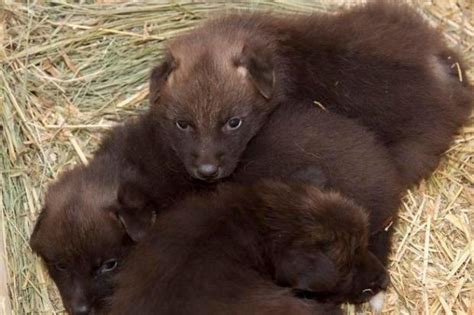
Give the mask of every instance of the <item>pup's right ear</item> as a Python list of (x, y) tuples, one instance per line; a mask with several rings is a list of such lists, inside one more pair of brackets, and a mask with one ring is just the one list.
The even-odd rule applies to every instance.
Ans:
[(177, 67), (177, 63), (173, 56), (169, 55), (162, 61), (161, 64), (153, 68), (150, 76), (149, 89), (149, 100), (150, 104), (155, 104), (158, 100), (160, 96), (161, 90), (164, 84), (167, 80), (170, 75)]
[(337, 271), (333, 262), (321, 251), (303, 247), (301, 248), (291, 248), (285, 251), (281, 257), (275, 263), (275, 280), (281, 285), (290, 287), (294, 289), (315, 292), (331, 292), (336, 284), (337, 280)]
[(275, 82), (275, 73), (271, 57), (271, 55), (265, 54), (266, 49), (258, 47), (252, 47), (248, 45), (244, 45), (242, 49), (241, 55), (234, 60), (234, 64), (237, 68), (240, 74), (250, 81), (258, 92), (266, 99), (270, 99), (273, 95)]
[(118, 206), (115, 212), (129, 236), (134, 242), (138, 242), (143, 239), (153, 225), (155, 218), (154, 206), (147, 194), (137, 185), (129, 182), (121, 184), (118, 193)]

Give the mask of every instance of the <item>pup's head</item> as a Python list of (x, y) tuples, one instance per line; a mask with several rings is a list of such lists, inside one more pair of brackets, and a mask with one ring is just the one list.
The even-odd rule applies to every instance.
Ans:
[(152, 111), (168, 138), (171, 145), (191, 176), (201, 180), (212, 181), (228, 176), (232, 173), (249, 140), (255, 135), (276, 103), (271, 101), (275, 94), (274, 83), (275, 79), (271, 45), (266, 40), (259, 38), (252, 38), (244, 31), (229, 30), (228, 36), (223, 36), (224, 31), (213, 35), (212, 28), (203, 27), (178, 38), (170, 44), (168, 55), (164, 61), (152, 71), (150, 82), (150, 100)]
[[(43, 260), (49, 273), (59, 290), (64, 306), (70, 314), (98, 314), (107, 308), (107, 300), (112, 295), (114, 286), (113, 277), (120, 269), (123, 261), (136, 241), (140, 239), (146, 229), (152, 222), (151, 218), (143, 218), (143, 225), (136, 224), (132, 226), (127, 225), (128, 217), (134, 215), (134, 207), (146, 208), (146, 205), (136, 204), (134, 195), (117, 193), (117, 180), (103, 172), (96, 172), (86, 167), (79, 167), (64, 174), (48, 191), (44, 206), (39, 217), (30, 240), (31, 247)], [(133, 220), (134, 224), (141, 221)]]
[(368, 225), (367, 216), (364, 210), (353, 202), (337, 193), (331, 192), (324, 192), (312, 186), (300, 185), (287, 185), (272, 183), (269, 190), (262, 190), (264, 198), (270, 209), (280, 209), (276, 211), (266, 211), (268, 216), (265, 220), (274, 233), (272, 239), (276, 239), (275, 266), (275, 277), (278, 283), (300, 290), (313, 292), (316, 296), (335, 302), (350, 301), (354, 303), (364, 302), (381, 290), (386, 289), (389, 281), (388, 275), (384, 267), (379, 261), (368, 249)]

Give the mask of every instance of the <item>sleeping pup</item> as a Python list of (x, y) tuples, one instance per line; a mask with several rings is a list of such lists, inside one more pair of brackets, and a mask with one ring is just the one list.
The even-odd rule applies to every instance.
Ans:
[[(351, 291), (354, 285), (375, 289), (385, 288), (388, 283), (388, 277), (383, 266), (368, 249), (367, 215), (363, 209), (351, 200), (333, 192), (323, 192), (313, 186), (305, 184), (288, 184), (276, 181), (266, 181), (250, 186), (223, 184), (216, 193), (194, 195), (178, 203), (159, 217), (147, 237), (132, 250), (117, 278), (117, 289), (112, 298), (111, 314), (159, 314), (164, 315), (193, 314), (198, 315), (237, 314), (336, 314), (340, 312), (337, 307), (297, 298), (291, 290), (282, 288), (278, 285), (318, 293), (330, 298), (334, 301)], [(145, 197), (132, 186), (128, 192), (137, 201)], [(140, 225), (140, 222), (128, 222), (125, 217), (125, 225)]]

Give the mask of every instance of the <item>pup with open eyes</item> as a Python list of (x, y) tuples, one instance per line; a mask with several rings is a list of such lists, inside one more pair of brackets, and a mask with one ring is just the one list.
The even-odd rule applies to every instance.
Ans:
[[(234, 180), (249, 183), (268, 177), (306, 181), (325, 189), (335, 189), (368, 209), (371, 232), (369, 247), (385, 263), (390, 243), (390, 233), (379, 233), (386, 220), (394, 215), (399, 201), (400, 191), (429, 173), (437, 163), (441, 149), (447, 147), (455, 130), (468, 115), (468, 102), (472, 97), (465, 82), (457, 82), (449, 67), (445, 67), (448, 52), (438, 38), (412, 15), (399, 15), (406, 9), (387, 10), (374, 4), (362, 10), (341, 14), (345, 22), (352, 21), (363, 31), (358, 41), (352, 42), (354, 56), (339, 55), (338, 71), (320, 66), (317, 72), (286, 75), (286, 64), (264, 54), (272, 49), (256, 49), (265, 58), (246, 49), (232, 73), (237, 80), (223, 79), (220, 72), (205, 70), (213, 56), (202, 59), (200, 53), (187, 58), (179, 58), (177, 52), (194, 47), (193, 40), (184, 47), (186, 36), (171, 44), (171, 52), (176, 60), (166, 61), (153, 72), (151, 80), (151, 112), (139, 121), (113, 130), (89, 166), (78, 168), (66, 174), (49, 190), (43, 210), (32, 237), (32, 247), (46, 262), (50, 273), (58, 286), (66, 308), (73, 314), (85, 314), (99, 311), (113, 291), (112, 275), (119, 271), (132, 246), (146, 235), (154, 220), (153, 212), (145, 209), (164, 210), (192, 190), (206, 190), (208, 186), (191, 179), (186, 173), (212, 181), (230, 175), (240, 158), (242, 162), (234, 174)], [(386, 18), (375, 18), (378, 14), (385, 17), (393, 15), (418, 27), (406, 42), (414, 50), (421, 50), (418, 59), (397, 49), (388, 50), (366, 49), (372, 43), (362, 40), (373, 23), (386, 24)], [(390, 156), (371, 135), (350, 121), (316, 110), (307, 111), (308, 104), (286, 101), (287, 97), (294, 98), (312, 96), (308, 91), (291, 90), (291, 78), (298, 87), (319, 91), (318, 99), (331, 111), (340, 111), (349, 117), (358, 119), (378, 134), (390, 151)], [(373, 86), (386, 81), (390, 87), (384, 95), (366, 93), (353, 102), (344, 103), (362, 89), (349, 79), (361, 74), (355, 70), (363, 68), (368, 80), (376, 76)], [(322, 17), (312, 17), (315, 35), (321, 36), (321, 60), (338, 54), (337, 45), (345, 46), (349, 41), (322, 41), (336, 34), (321, 35), (327, 27), (318, 27), (335, 19)], [(234, 17), (229, 30), (242, 28), (243, 35), (257, 25), (259, 29), (268, 30), (265, 23), (274, 19), (256, 17), (249, 20)], [(149, 197), (144, 204), (140, 199), (128, 198), (119, 187), (136, 186)], [(324, 79), (341, 72), (347, 81), (336, 89)], [(215, 65), (226, 59), (234, 46), (219, 46), (224, 48)], [(269, 33), (262, 34), (245, 47), (255, 48)], [(125, 216), (140, 218), (146, 225), (125, 224), (136, 220), (123, 220)], [(406, 94), (407, 85), (390, 85), (391, 79), (413, 83)], [(391, 163), (393, 159), (403, 176), (401, 186)], [(358, 287), (347, 299), (357, 301), (361, 292)], [(420, 34), (428, 35), (429, 45), (420, 46)], [(405, 65), (389, 67), (379, 73), (370, 71), (388, 64)], [(417, 111), (429, 102), (434, 106), (428, 113)], [(190, 119), (180, 119), (183, 107), (189, 110)], [(249, 109), (248, 113), (234, 117), (236, 109)], [(263, 124), (268, 131), (252, 139)], [(406, 113), (423, 120), (397, 118)], [(432, 59), (434, 52), (440, 49), (447, 53)], [(261, 59), (272, 61), (270, 73)], [(415, 93), (413, 86), (432, 93)], [(392, 34), (397, 45), (405, 41)], [(385, 113), (396, 121), (380, 119)], [(299, 25), (296, 18), (287, 25)], [(281, 103), (278, 109), (268, 118), (269, 113)], [(353, 61), (349, 64), (339, 64), (346, 59)], [(289, 57), (289, 51), (276, 50)], [(453, 54), (450, 62), (460, 61)], [(296, 84), (301, 79), (311, 83)], [(120, 221), (115, 214), (120, 211), (122, 215)], [(452, 97), (445, 99), (445, 95), (452, 92)], [(418, 107), (414, 109), (409, 106), (416, 103)], [(433, 131), (433, 123), (440, 127)], [(383, 106), (380, 114), (378, 105)]]
[[(166, 141), (159, 148), (155, 143), (156, 155), (149, 155), (150, 147), (149, 141), (160, 135), (149, 130), (148, 125), (153, 126), (153, 121), (146, 115), (125, 125), (114, 128), (88, 166), (82, 166), (65, 173), (48, 191), (44, 207), (31, 239), (32, 249), (45, 260), (51, 275), (59, 288), (65, 305), (71, 313), (76, 314), (83, 310), (98, 312), (107, 307), (105, 303), (114, 290), (113, 275), (121, 272), (123, 260), (129, 253), (133, 244), (140, 242), (152, 226), (155, 212), (157, 222), (169, 206), (193, 190), (203, 191), (198, 182), (186, 180), (184, 168), (180, 174), (175, 168), (180, 162), (174, 158), (166, 159)], [(252, 140), (239, 168), (230, 180), (248, 185), (264, 178), (280, 179), (289, 182), (304, 182), (320, 188), (323, 192), (338, 191), (368, 210), (369, 217), (369, 248), (384, 264), (390, 248), (390, 233), (383, 230), (386, 220), (395, 217), (403, 187), (399, 182), (396, 170), (383, 146), (364, 128), (352, 120), (327, 112), (311, 111), (307, 113), (294, 112), (289, 109), (288, 113), (280, 112), (284, 119), (276, 113), (267, 121), (268, 133), (264, 130)], [(385, 288), (386, 283), (374, 283), (371, 288), (364, 287), (368, 282), (361, 281), (337, 299), (362, 302), (370, 298), (372, 294), (362, 292), (369, 288), (374, 294)], [(155, 186), (147, 174), (149, 168), (158, 171), (158, 165), (160, 172), (156, 176), (162, 180), (161, 186)], [(135, 191), (141, 191), (139, 197), (130, 192), (130, 187)]]
[[(388, 279), (385, 269), (375, 256), (368, 250), (367, 217), (363, 209), (338, 193), (326, 193), (308, 184), (288, 184), (276, 181), (268, 181), (254, 185), (244, 186), (233, 184), (224, 184), (211, 196), (204, 194), (186, 198), (161, 215), (147, 238), (138, 244), (126, 260), (123, 270), (117, 277), (118, 287), (112, 298), (111, 314), (193, 314), (200, 315), (235, 314), (340, 314), (339, 307), (296, 298), (292, 292), (282, 286), (318, 293), (335, 302), (339, 302), (356, 286), (386, 286)], [(147, 198), (138, 192), (133, 192), (135, 199)]]
[(257, 133), (271, 112), (290, 105), (296, 112), (316, 106), (315, 101), (329, 110), (357, 120), (374, 132), (388, 148), (405, 182), (412, 186), (430, 175), (437, 165), (441, 154), (447, 149), (454, 133), (468, 119), (473, 103), (473, 91), (466, 80), (460, 58), (446, 46), (439, 34), (408, 6), (396, 2), (374, 1), (335, 15), (281, 16), (265, 14), (231, 15), (212, 20), (186, 34), (177, 37), (169, 43), (168, 54), (164, 61), (154, 69), (151, 78), (151, 111), (158, 125), (191, 176), (201, 180), (212, 181), (229, 176), (235, 169), (248, 143)]

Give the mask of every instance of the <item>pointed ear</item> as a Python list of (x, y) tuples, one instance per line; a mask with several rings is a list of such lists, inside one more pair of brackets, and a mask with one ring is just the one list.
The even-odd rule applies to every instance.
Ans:
[(131, 239), (135, 242), (141, 241), (149, 231), (155, 220), (155, 214), (153, 205), (150, 198), (146, 194), (145, 192), (136, 185), (129, 183), (125, 183), (120, 186), (118, 193), (118, 202), (119, 204), (116, 211), (117, 216)]
[(335, 266), (331, 260), (319, 250), (312, 250), (308, 248), (301, 248), (297, 249), (288, 249), (276, 263), (275, 268), (275, 279), (279, 284), (300, 290), (316, 292), (325, 292), (332, 291), (337, 282), (337, 271)]
[(235, 64), (239, 73), (251, 82), (256, 89), (264, 98), (269, 99), (271, 98), (274, 91), (275, 76), (273, 64), (270, 56), (263, 54), (257, 50), (252, 49), (245, 44), (240, 57), (236, 59)]
[(150, 104), (155, 104), (158, 100), (160, 96), (161, 90), (164, 84), (168, 79), (169, 75), (177, 68), (177, 63), (175, 59), (169, 54), (162, 62), (161, 64), (153, 68), (150, 76), (149, 89), (149, 100)]

